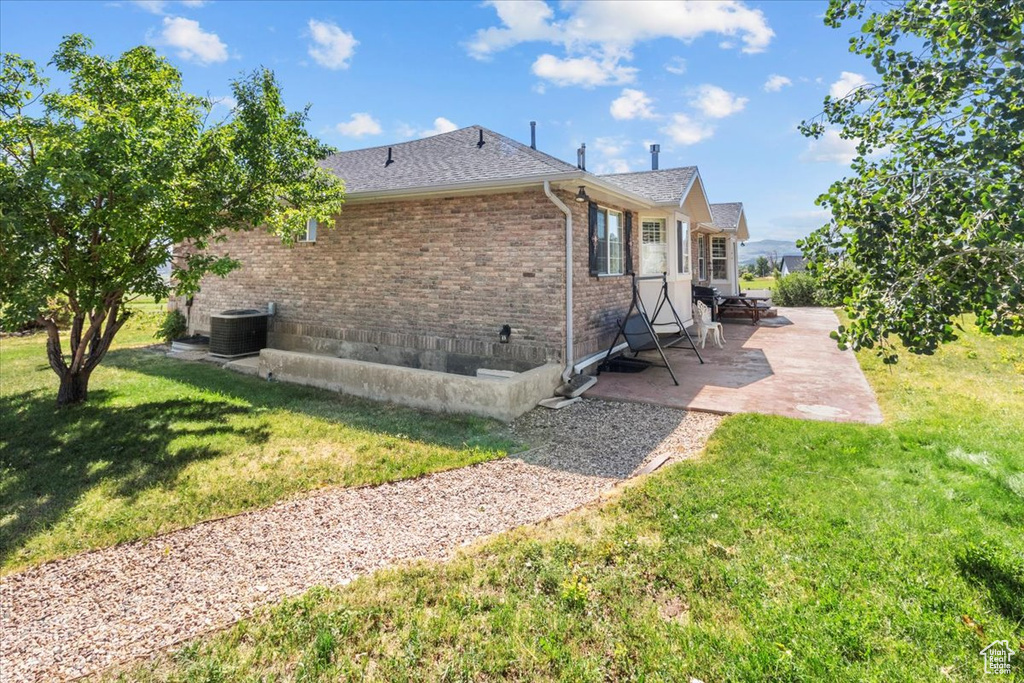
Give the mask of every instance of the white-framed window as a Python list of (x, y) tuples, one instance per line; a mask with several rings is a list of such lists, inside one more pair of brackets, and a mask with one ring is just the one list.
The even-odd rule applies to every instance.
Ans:
[(706, 255), (705, 236), (701, 233), (697, 239), (698, 261), (698, 278), (703, 281), (707, 279), (706, 264)]
[(711, 237), (711, 274), (713, 280), (728, 280), (727, 253), (727, 239), (724, 237)]
[(677, 272), (684, 275), (690, 273), (691, 262), (689, 234), (689, 226), (688, 221), (676, 220), (677, 236), (677, 247), (678, 253), (677, 268)]
[(649, 219), (641, 221), (641, 273), (645, 275), (657, 275), (667, 272), (668, 267), (667, 260), (667, 235), (665, 227), (665, 221), (660, 219)]
[(624, 273), (623, 244), (623, 238), (624, 226), (622, 213), (602, 207), (597, 207), (597, 221), (596, 225), (597, 239), (597, 255), (598, 275), (620, 275)]
[(307, 221), (305, 233), (299, 236), (297, 240), (299, 242), (307, 242), (316, 243), (317, 235), (318, 222), (312, 218)]

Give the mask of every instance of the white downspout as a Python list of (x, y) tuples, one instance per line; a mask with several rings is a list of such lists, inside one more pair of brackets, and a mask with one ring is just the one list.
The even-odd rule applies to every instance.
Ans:
[(566, 309), (566, 349), (565, 354), (566, 365), (562, 375), (563, 381), (568, 382), (573, 375), (574, 367), (573, 345), (574, 341), (573, 320), (573, 239), (571, 210), (556, 196), (552, 193), (549, 181), (545, 180), (543, 184), (544, 193), (565, 215), (565, 238), (566, 242), (565, 253), (566, 287), (565, 303)]

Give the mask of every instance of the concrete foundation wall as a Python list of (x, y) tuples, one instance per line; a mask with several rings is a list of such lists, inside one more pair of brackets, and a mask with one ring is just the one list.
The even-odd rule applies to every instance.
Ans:
[(464, 413), (510, 421), (536, 406), (539, 400), (550, 397), (560, 380), (561, 366), (557, 364), (546, 364), (507, 379), (486, 379), (321, 355), (264, 348), (260, 355), (257, 374), (261, 377), (313, 386), (359, 397), (396, 403), (416, 408), (452, 413)]

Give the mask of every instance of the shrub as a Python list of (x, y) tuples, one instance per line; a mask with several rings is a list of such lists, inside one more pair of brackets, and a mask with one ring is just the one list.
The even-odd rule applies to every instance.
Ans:
[(756, 278), (754, 276), (751, 272), (747, 271), (742, 274), (741, 279), (745, 281), (752, 281)]
[(816, 281), (812, 276), (805, 273), (793, 273), (777, 279), (772, 295), (773, 303), (782, 306), (813, 306), (820, 305), (817, 293), (818, 286)]
[(187, 332), (187, 321), (184, 315), (180, 311), (175, 309), (167, 312), (156, 333), (155, 337), (162, 339), (166, 342), (185, 336)]

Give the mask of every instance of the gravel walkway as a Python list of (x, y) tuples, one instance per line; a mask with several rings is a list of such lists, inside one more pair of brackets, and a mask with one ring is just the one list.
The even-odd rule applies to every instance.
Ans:
[(659, 455), (685, 457), (700, 449), (720, 419), (715, 416), (633, 404), (586, 401), (557, 412), (536, 409), (512, 426), (513, 433), (536, 447), (521, 456), (374, 487), (327, 490), (262, 510), (213, 521), (144, 541), (113, 547), (46, 564), (0, 580), (0, 669), (4, 682), (65, 679), (86, 675), (231, 624), (260, 607), (302, 592), (315, 585), (338, 585), (381, 567), (414, 558), (445, 558), (459, 547), (487, 535), (561, 515), (592, 500)]

